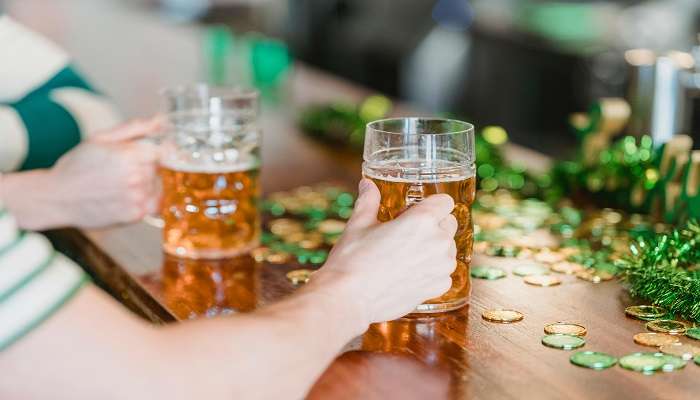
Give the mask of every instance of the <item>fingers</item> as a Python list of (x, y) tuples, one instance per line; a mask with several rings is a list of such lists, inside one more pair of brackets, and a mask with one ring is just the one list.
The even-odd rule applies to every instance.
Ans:
[(97, 143), (115, 143), (133, 140), (156, 135), (162, 131), (164, 120), (162, 116), (158, 115), (147, 119), (134, 119), (113, 129), (95, 135), (90, 140)]
[(428, 197), (410, 208), (399, 217), (404, 219), (416, 217), (429, 217), (438, 222), (439, 222), (446, 218), (452, 211), (454, 207), (454, 201), (451, 196), (444, 194), (436, 194)]
[(373, 225), (377, 223), (377, 216), (379, 209), (381, 196), (377, 186), (370, 179), (364, 178), (359, 182), (359, 195), (357, 200), (351, 217), (348, 223), (348, 229), (362, 229)]

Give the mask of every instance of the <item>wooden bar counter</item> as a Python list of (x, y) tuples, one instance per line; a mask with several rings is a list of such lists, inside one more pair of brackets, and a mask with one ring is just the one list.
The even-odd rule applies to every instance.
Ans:
[[(634, 343), (631, 336), (645, 330), (642, 321), (625, 318), (624, 307), (634, 304), (617, 282), (590, 283), (571, 276), (563, 276), (563, 284), (553, 287), (536, 287), (525, 284), (520, 278), (510, 274), (507, 278), (494, 281), (474, 280), (470, 305), (462, 310), (441, 315), (375, 324), (362, 336), (352, 341), (318, 381), (308, 397), (314, 399), (382, 399), (390, 397), (405, 399), (619, 399), (678, 399), (691, 398), (700, 387), (700, 367), (690, 363), (684, 370), (647, 376), (617, 367), (602, 371), (583, 369), (569, 363), (570, 352), (544, 347), (540, 342), (545, 324), (558, 321), (579, 322), (588, 328), (586, 349), (606, 352), (619, 356), (633, 352), (650, 350)], [(164, 256), (160, 249), (160, 230), (143, 223), (103, 230), (64, 231), (56, 235), (63, 249), (80, 259), (101, 282), (131, 308), (157, 323), (239, 312), (247, 312), (291, 294), (295, 288), (285, 277), (285, 273), (299, 267), (258, 263), (249, 257), (220, 261), (187, 261)], [(360, 156), (328, 148), (301, 135), (288, 111), (267, 108), (264, 119), (263, 184), (267, 193), (328, 180), (354, 185), (360, 176)], [(341, 94), (348, 99), (356, 99), (365, 94), (364, 90), (299, 65), (293, 83), (305, 97), (294, 100), (296, 106), (327, 98), (328, 93)], [(481, 319), (483, 309), (496, 307), (515, 308), (526, 315), (523, 321), (507, 325), (495, 324)], [(500, 266), (509, 271), (518, 260), (477, 255), (472, 265)], [(540, 167), (547, 162), (541, 157), (517, 147), (508, 150), (511, 156)], [(396, 112), (404, 115), (410, 111), (400, 107)]]
[[(692, 399), (700, 393), (700, 367), (690, 363), (681, 371), (645, 376), (616, 366), (600, 372), (570, 365), (570, 352), (544, 347), (540, 342), (545, 324), (564, 320), (583, 324), (588, 329), (586, 349), (606, 352), (617, 356), (650, 349), (635, 345), (631, 336), (645, 330), (642, 322), (624, 317), (624, 307), (634, 303), (616, 281), (594, 284), (564, 275), (562, 284), (554, 287), (535, 287), (524, 284), (521, 278), (512, 275), (496, 281), (474, 280), (469, 307), (441, 315), (375, 324), (362, 336), (352, 341), (314, 385), (308, 398), (317, 399)], [(191, 318), (250, 311), (291, 294), (294, 288), (283, 275), (294, 266), (259, 264), (247, 257), (224, 261), (183, 261), (162, 256), (159, 230), (143, 223), (102, 230), (62, 230), (53, 235), (61, 249), (82, 262), (102, 285), (132, 309), (155, 323), (167, 323)], [(103, 83), (130, 115), (155, 111), (159, 86), (194, 80), (193, 43), (202, 38), (188, 27), (177, 28), (132, 26), (141, 16), (130, 18), (128, 7), (117, 2), (65, 1), (60, 6), (53, 2), (25, 0), (8, 2), (7, 11), (33, 28), (52, 36), (76, 56), (97, 81)], [(295, 117), (299, 108), (310, 103), (341, 99), (356, 101), (371, 92), (304, 66), (298, 65), (291, 77), (290, 91), (276, 104), (267, 104), (263, 110), (263, 186), (266, 193), (324, 181), (337, 181), (353, 188), (360, 176), (360, 155), (332, 149), (303, 136), (296, 127)], [(480, 318), (484, 308), (514, 308), (526, 315), (523, 321), (506, 325), (490, 323)], [(530, 151), (511, 146), (507, 154), (539, 169), (546, 165), (546, 159)], [(477, 256), (472, 265), (493, 265), (509, 270), (518, 260)], [(95, 50), (95, 45), (111, 29), (125, 37), (111, 42), (111, 51)], [(88, 33), (88, 27), (79, 27), (86, 20), (105, 29)], [(415, 113), (401, 105), (394, 110), (395, 116)], [(156, 24), (154, 17), (143, 21)]]

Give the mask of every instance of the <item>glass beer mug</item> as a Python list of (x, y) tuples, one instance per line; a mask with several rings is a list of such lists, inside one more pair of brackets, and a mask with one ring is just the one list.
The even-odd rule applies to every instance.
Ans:
[(454, 310), (467, 304), (470, 291), (469, 268), (472, 254), (473, 236), (473, 225), (471, 215), (471, 206), (475, 197), (474, 129), (471, 124), (457, 120), (430, 118), (396, 118), (372, 122), (367, 125), (364, 146), (363, 176), (373, 180), (382, 195), (378, 218), (382, 223), (395, 218), (406, 209), (432, 194), (445, 193), (453, 198), (455, 205), (453, 212), (458, 222), (458, 229), (455, 235), (457, 254), (451, 288), (441, 296), (427, 300), (415, 309), (414, 313), (430, 313)]
[(258, 205), (260, 195), (259, 178), (261, 133), (258, 124), (258, 94), (253, 91), (236, 90), (224, 91), (218, 96), (207, 95), (200, 105), (176, 110), (168, 114), (169, 134), (162, 144), (160, 166), (162, 187), (161, 214), (163, 221), (163, 248), (165, 252), (177, 256), (191, 258), (221, 258), (239, 255), (257, 246), (261, 233)]

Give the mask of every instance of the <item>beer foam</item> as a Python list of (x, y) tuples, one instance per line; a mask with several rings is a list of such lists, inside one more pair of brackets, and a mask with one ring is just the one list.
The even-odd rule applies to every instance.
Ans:
[(168, 169), (181, 172), (204, 173), (231, 173), (247, 171), (258, 168), (260, 163), (256, 157), (250, 156), (248, 157), (240, 158), (235, 161), (218, 162), (211, 160), (183, 160), (174, 158), (161, 160), (161, 166)]
[(369, 163), (365, 162), (363, 165), (363, 174), (368, 178), (400, 183), (433, 182), (452, 182), (466, 180), (475, 176), (475, 170), (474, 166), (465, 166), (454, 162), (444, 161), (430, 166), (420, 165), (416, 165), (416, 161), (398, 160), (390, 160), (379, 163)]

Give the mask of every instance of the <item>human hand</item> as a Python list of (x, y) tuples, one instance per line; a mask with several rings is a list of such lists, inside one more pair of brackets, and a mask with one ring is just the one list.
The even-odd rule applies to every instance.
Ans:
[(408, 313), (424, 300), (441, 295), (451, 287), (450, 275), (456, 267), (456, 246), (454, 237), (458, 224), (451, 212), (455, 206), (451, 196), (440, 194), (431, 196), (411, 207), (396, 219), (383, 223), (376, 221), (380, 202), (380, 193), (372, 180), (364, 179), (360, 182), (360, 194), (353, 214), (342, 237), (333, 249), (325, 266), (315, 274), (309, 285), (312, 290), (325, 291), (340, 301), (357, 305), (357, 312), (361, 313), (364, 324), (398, 318)]
[(157, 147), (152, 144), (135, 140), (149, 135), (159, 129), (160, 125), (152, 120), (131, 122), (95, 136), (79, 145), (59, 159), (51, 169), (7, 175), (3, 181), (3, 200), (23, 228), (39, 230), (68, 226), (91, 228), (136, 221), (157, 209), (156, 173)]

